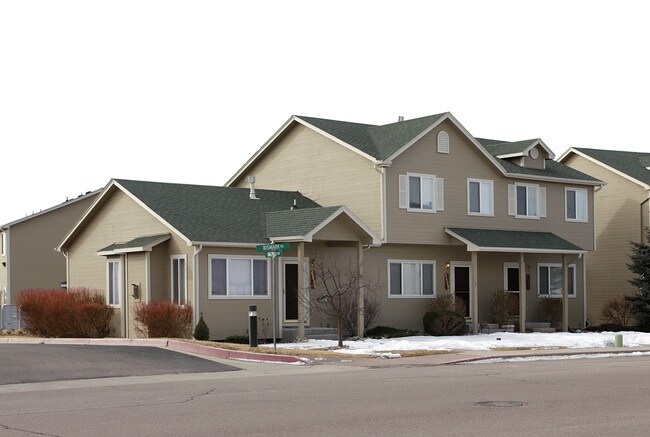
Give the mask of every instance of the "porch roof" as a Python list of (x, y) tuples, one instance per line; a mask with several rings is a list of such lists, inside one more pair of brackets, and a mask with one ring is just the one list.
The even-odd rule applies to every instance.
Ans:
[(550, 232), (531, 232), (488, 229), (454, 228), (445, 228), (446, 233), (466, 244), (468, 251), (501, 252), (534, 253), (556, 253), (560, 254), (579, 253), (587, 252), (584, 249)]
[(125, 243), (114, 243), (99, 250), (97, 255), (104, 255), (102, 256), (136, 252), (151, 251), (153, 247), (168, 240), (170, 238), (170, 234), (158, 234), (160, 235), (143, 236), (133, 239)]

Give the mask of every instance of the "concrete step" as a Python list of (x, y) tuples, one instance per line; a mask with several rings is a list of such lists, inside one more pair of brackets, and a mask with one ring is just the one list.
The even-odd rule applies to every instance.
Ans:
[(533, 333), (534, 332), (545, 333), (554, 333), (556, 332), (556, 328), (548, 327), (544, 328), (532, 328)]
[(551, 327), (550, 323), (546, 322), (526, 322), (526, 329), (546, 328), (551, 328)]

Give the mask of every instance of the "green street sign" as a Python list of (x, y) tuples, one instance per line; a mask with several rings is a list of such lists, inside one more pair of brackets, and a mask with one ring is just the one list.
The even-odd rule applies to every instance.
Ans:
[(265, 257), (268, 258), (273, 258), (282, 256), (282, 251), (280, 250), (276, 251), (269, 251), (265, 252)]
[(268, 252), (277, 251), (288, 250), (290, 247), (290, 243), (272, 243), (274, 244), (268, 243), (270, 244), (265, 244), (257, 245), (256, 247), (256, 251), (259, 252)]

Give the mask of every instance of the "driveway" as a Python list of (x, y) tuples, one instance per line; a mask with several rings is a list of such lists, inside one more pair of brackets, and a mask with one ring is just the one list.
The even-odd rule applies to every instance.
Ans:
[(239, 370), (235, 367), (172, 351), (154, 347), (120, 346), (23, 344), (0, 344), (0, 385), (23, 383), (115, 377), (192, 373), (219, 372)]

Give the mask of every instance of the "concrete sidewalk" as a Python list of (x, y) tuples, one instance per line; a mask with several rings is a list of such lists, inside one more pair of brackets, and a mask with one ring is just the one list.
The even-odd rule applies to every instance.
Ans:
[(610, 354), (640, 352), (650, 352), (650, 346), (640, 347), (572, 349), (562, 348), (537, 348), (509, 350), (459, 351), (444, 352), (414, 357), (387, 358), (377, 357), (358, 357), (354, 355), (342, 357), (325, 356), (321, 357), (300, 357), (300, 351), (296, 350), (296, 355), (283, 355), (259, 352), (238, 351), (203, 345), (180, 340), (168, 339), (127, 339), (119, 338), (85, 339), (41, 338), (27, 337), (0, 337), (0, 344), (53, 344), (86, 345), (147, 346), (154, 347), (167, 348), (171, 350), (193, 354), (226, 359), (300, 365), (304, 364), (317, 365), (337, 365), (378, 368), (382, 367), (417, 366), (432, 366), (464, 363), (489, 359), (502, 358), (579, 355), (584, 354)]

